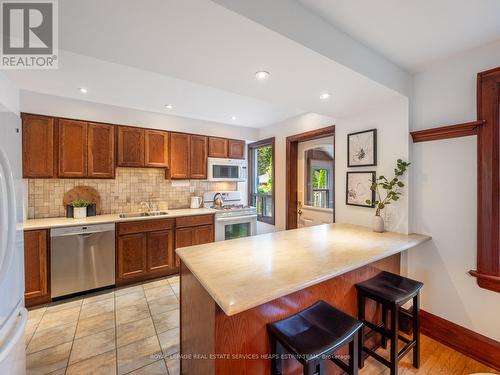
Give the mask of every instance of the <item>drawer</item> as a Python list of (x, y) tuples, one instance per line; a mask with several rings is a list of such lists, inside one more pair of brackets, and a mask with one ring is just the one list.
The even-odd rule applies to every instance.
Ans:
[(167, 229), (171, 229), (174, 227), (175, 219), (159, 219), (155, 220), (149, 220), (129, 222), (122, 223), (118, 223), (117, 228), (118, 235), (123, 235), (127, 234), (149, 232), (154, 231), (158, 231)]
[(213, 224), (214, 220), (214, 215), (210, 214), (208, 215), (192, 216), (182, 217), (176, 218), (176, 228), (188, 227), (202, 225)]

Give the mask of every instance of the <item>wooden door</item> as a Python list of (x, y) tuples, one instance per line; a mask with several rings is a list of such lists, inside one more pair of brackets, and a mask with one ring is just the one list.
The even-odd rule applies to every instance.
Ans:
[(87, 122), (74, 120), (60, 119), (58, 120), (59, 146), (59, 162), (58, 177), (87, 177)]
[(200, 226), (194, 227), (194, 244), (198, 245), (203, 244), (210, 243), (214, 241), (214, 226), (212, 225), (202, 225), (204, 226)]
[(168, 167), (168, 142), (169, 140), (168, 133), (163, 131), (145, 130), (145, 166), (150, 167)]
[(147, 266), (148, 272), (156, 272), (167, 271), (174, 267), (173, 251), (174, 247), (173, 239), (174, 235), (173, 230), (165, 230), (161, 231), (157, 231), (148, 233), (147, 256)]
[(115, 128), (113, 125), (109, 125), (93, 123), (88, 123), (88, 161), (87, 176), (93, 178), (114, 178), (115, 174)]
[(144, 129), (139, 128), (119, 126), (117, 129), (118, 166), (129, 167), (144, 167), (145, 147), (145, 134)]
[[(195, 238), (194, 235), (194, 227), (188, 227), (184, 228), (176, 229), (175, 238), (175, 249), (194, 245)], [(174, 253), (174, 261), (175, 267), (180, 267), (180, 260), (178, 256)]]
[(208, 146), (208, 138), (204, 136), (190, 135), (190, 145), (191, 143), (190, 152), (190, 179), (207, 179), (207, 168)]
[(51, 117), (23, 114), (22, 117), (22, 143), (23, 165), (23, 178), (35, 178), (39, 177), (50, 178), (56, 176), (56, 166), (55, 147), (54, 143), (56, 131), (55, 126), (55, 119)]
[(124, 280), (142, 277), (147, 271), (147, 233), (137, 233), (133, 234), (123, 235), (118, 237), (117, 260), (117, 280)]
[(227, 158), (228, 156), (228, 140), (223, 138), (209, 137), (209, 147), (208, 156), (210, 157), (223, 158)]
[(188, 134), (180, 133), (170, 133), (170, 177), (173, 179), (190, 179), (190, 137)]
[(50, 299), (49, 286), (49, 263), (48, 230), (24, 231), (24, 260), (25, 282), (25, 298), (27, 306), (34, 303), (29, 303), (29, 300), (42, 302), (41, 299)]
[(246, 145), (245, 141), (237, 140), (229, 140), (228, 143), (228, 158), (239, 159), (244, 159), (245, 157), (245, 145)]

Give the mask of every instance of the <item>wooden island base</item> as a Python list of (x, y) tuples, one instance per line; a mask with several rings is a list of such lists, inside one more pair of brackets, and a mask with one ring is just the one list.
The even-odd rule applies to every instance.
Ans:
[[(266, 328), (266, 324), (292, 315), (321, 299), (353, 316), (357, 316), (357, 296), (354, 284), (370, 278), (383, 270), (400, 274), (400, 254), (398, 253), (328, 280), (232, 316), (226, 315), (187, 267), (181, 263), (181, 299), (180, 303), (181, 315), (181, 375), (265, 375), (270, 374), (270, 360), (265, 357), (270, 353)], [(286, 375), (295, 375), (302, 374), (302, 366), (296, 361), (291, 359), (286, 361), (285, 371)], [(380, 313), (373, 304), (367, 304), (367, 317), (380, 321)], [(341, 370), (331, 363), (327, 363), (325, 374), (342, 374)], [(374, 347), (378, 345), (378, 335), (372, 337), (368, 346)]]

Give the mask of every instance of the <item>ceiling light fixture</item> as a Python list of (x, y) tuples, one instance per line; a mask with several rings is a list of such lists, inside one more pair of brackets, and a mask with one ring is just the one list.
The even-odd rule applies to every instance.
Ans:
[(231, 119), (232, 120), (234, 121), (238, 119), (237, 118), (236, 116), (232, 116)]
[(320, 99), (322, 100), (326, 100), (330, 98), (330, 94), (328, 93), (323, 93), (320, 95)]
[(174, 108), (173, 105), (169, 104), (165, 105), (165, 108), (169, 110), (173, 109)]
[(85, 94), (89, 91), (85, 88), (83, 87), (81, 87), (77, 89), (81, 92), (79, 93)]
[(255, 74), (255, 75), (257, 79), (262, 81), (268, 79), (270, 75), (271, 74), (267, 71), (257, 71)]

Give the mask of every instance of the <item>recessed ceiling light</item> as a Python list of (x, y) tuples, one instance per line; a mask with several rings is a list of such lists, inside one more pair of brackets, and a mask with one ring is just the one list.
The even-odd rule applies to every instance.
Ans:
[(173, 105), (169, 104), (167, 104), (166, 106), (165, 104), (165, 108), (169, 110), (174, 108)]
[(323, 93), (320, 95), (320, 99), (322, 100), (326, 100), (330, 98), (330, 94), (328, 93)]
[(231, 119), (232, 120), (234, 121), (238, 119), (237, 118), (236, 116), (232, 116)]
[(270, 74), (269, 72), (265, 71), (257, 71), (255, 74), (256, 78), (259, 80), (265, 80), (269, 78)]
[(86, 88), (83, 87), (81, 87), (77, 89), (81, 92), (80, 93), (86, 94), (88, 91)]

